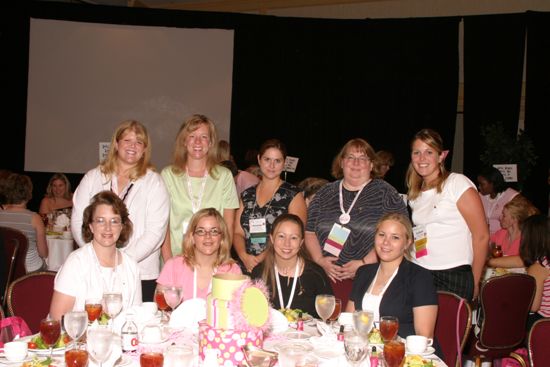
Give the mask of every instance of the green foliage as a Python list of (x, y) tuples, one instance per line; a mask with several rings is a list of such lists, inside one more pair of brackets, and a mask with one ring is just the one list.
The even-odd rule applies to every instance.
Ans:
[(516, 164), (518, 172), (518, 184), (520, 189), (535, 165), (538, 158), (535, 152), (535, 147), (530, 137), (520, 130), (516, 137), (506, 131), (501, 122), (481, 127), (481, 134), (484, 139), (485, 151), (479, 156), (482, 163), (488, 166), (495, 164)]

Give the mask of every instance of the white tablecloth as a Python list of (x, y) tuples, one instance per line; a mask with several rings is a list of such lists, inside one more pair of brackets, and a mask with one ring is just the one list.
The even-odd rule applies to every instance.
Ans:
[(65, 239), (58, 236), (47, 236), (48, 254), (47, 262), (48, 266), (48, 270), (55, 271), (59, 270), (59, 269), (69, 255), (73, 250), (74, 243), (73, 239)]

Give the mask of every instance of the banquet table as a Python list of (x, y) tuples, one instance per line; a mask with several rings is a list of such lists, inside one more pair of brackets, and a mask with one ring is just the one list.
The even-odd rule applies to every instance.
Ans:
[(65, 261), (74, 248), (74, 239), (67, 239), (60, 236), (48, 235), (47, 237), (48, 255), (47, 260), (48, 270), (53, 271), (58, 271), (61, 266)]
[(500, 268), (486, 267), (485, 270), (483, 280), (485, 280), (489, 279), (493, 277), (507, 274), (512, 273), (520, 273), (525, 274), (527, 269), (523, 267), (519, 268)]

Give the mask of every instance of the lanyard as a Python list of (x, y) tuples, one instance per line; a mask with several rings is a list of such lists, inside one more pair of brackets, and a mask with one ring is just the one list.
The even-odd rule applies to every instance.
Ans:
[[(278, 185), (272, 195), (270, 200), (269, 201), (266, 206), (266, 209), (262, 218), (266, 217), (271, 207), (271, 204), (274, 198), (274, 197), (278, 190), (281, 185)], [(254, 202), (254, 206), (252, 210), (252, 213), (250, 217), (253, 218), (257, 204), (257, 194)]]
[[(115, 287), (114, 286), (115, 280), (118, 276), (118, 251), (119, 250), (115, 249), (115, 265), (110, 278), (110, 282), (107, 281), (104, 276), (104, 272), (103, 272), (96, 253), (92, 245), (90, 245), (91, 250), (94, 256), (96, 266), (102, 279), (102, 287), (103, 293), (113, 292)], [(105, 287), (107, 289), (105, 292)]]
[(339, 217), (339, 222), (343, 225), (344, 225), (350, 222), (351, 218), (350, 214), (349, 214), (357, 201), (361, 193), (364, 188), (370, 181), (370, 180), (363, 184), (361, 188), (357, 194), (355, 196), (350, 206), (347, 211), (347, 213), (344, 209), (343, 200), (343, 180), (341, 180), (339, 186), (339, 199), (340, 209), (342, 214)]
[(276, 263), (274, 266), (276, 281), (277, 288), (280, 305), (281, 308), (289, 309), (293, 300), (294, 295), (298, 277), (301, 265), (300, 263), (300, 259), (298, 258), (296, 263), (293, 282), (290, 295), (289, 298), (288, 303), (285, 308), (284, 303), (283, 297), (279, 276), (278, 269)]
[(201, 185), (201, 189), (198, 197), (195, 201), (193, 194), (191, 182), (189, 172), (188, 174), (188, 170), (186, 167), (186, 173), (187, 189), (189, 197), (191, 201), (193, 214), (194, 214), (200, 209), (205, 189), (207, 177), (208, 177), (208, 172), (206, 169), (202, 180)]
[[(197, 297), (197, 271), (195, 266), (193, 269), (193, 299), (196, 299)], [(212, 281), (210, 280), (208, 288), (207, 294), (211, 292), (212, 285)], [(217, 268), (214, 268), (212, 274), (213, 275), (217, 272)]]
[[(134, 185), (134, 183), (132, 180), (129, 185), (121, 192), (121, 194), (124, 193), (124, 194), (121, 198), (122, 201), (124, 202), (131, 190)], [(110, 191), (114, 192), (113, 189), (113, 181), (115, 181), (115, 190), (119, 191), (118, 190), (118, 180), (117, 176), (113, 176), (114, 180), (112, 178), (110, 185)], [(116, 194), (120, 197), (122, 195), (118, 194)]]

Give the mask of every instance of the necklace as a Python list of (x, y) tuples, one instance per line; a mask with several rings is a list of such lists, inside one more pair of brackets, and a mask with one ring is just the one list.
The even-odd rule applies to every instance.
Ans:
[(351, 218), (350, 213), (352, 209), (356, 203), (361, 193), (364, 188), (370, 181), (370, 180), (363, 184), (360, 189), (355, 196), (350, 206), (347, 211), (344, 210), (343, 195), (343, 180), (341, 180), (339, 186), (339, 199), (340, 209), (342, 214), (339, 217), (339, 222), (343, 225), (344, 225), (350, 222)]
[(194, 197), (191, 183), (190, 176), (188, 169), (186, 167), (186, 172), (187, 190), (192, 206), (192, 210), (193, 214), (197, 212), (200, 209), (205, 189), (207, 177), (208, 177), (208, 172), (209, 171), (205, 170), (204, 175), (201, 181), (201, 188), (197, 198)]

